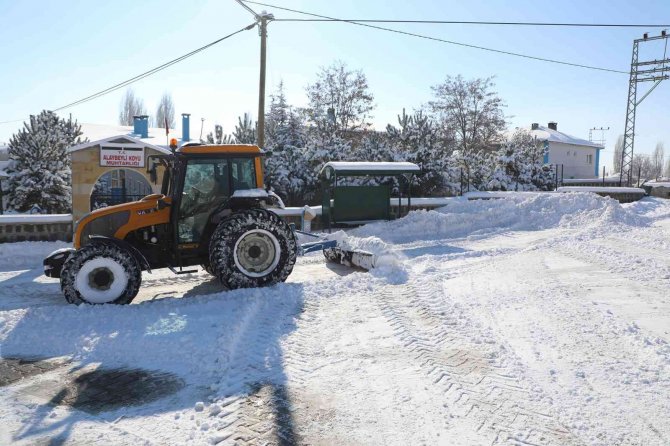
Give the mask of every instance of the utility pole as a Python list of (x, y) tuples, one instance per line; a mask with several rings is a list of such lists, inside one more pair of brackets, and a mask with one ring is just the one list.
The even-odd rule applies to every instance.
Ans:
[[(660, 36), (650, 37), (645, 33), (641, 39), (634, 39), (629, 84), (629, 89), (626, 114), (626, 119), (622, 153), (621, 158), (621, 168), (619, 185), (631, 185), (633, 170), (633, 164), (636, 108), (662, 81), (670, 78), (670, 68), (666, 65), (670, 61), (667, 57), (667, 44), (669, 35), (663, 30)], [(662, 60), (655, 60), (638, 61), (639, 44), (661, 39), (665, 40), (665, 48)], [(655, 82), (641, 98), (637, 101), (637, 85), (642, 82)]]
[(268, 22), (274, 19), (274, 15), (263, 11), (259, 14), (254, 11), (241, 0), (236, 0), (241, 6), (252, 14), (259, 25), (259, 34), (261, 38), (260, 57), (259, 93), (258, 113), (257, 122), (257, 138), (258, 146), (263, 148), (264, 144), (265, 110), (265, 94), (266, 72), (266, 54), (267, 26)]
[[(592, 127), (594, 128), (589, 129), (589, 142), (593, 142), (599, 145), (604, 147), (606, 142), (606, 140), (604, 136), (604, 132), (610, 130), (610, 127), (605, 128), (603, 127), (598, 128), (596, 127)], [(600, 131), (601, 133), (601, 138), (599, 139), (594, 140), (593, 137), (593, 132), (595, 131)]]

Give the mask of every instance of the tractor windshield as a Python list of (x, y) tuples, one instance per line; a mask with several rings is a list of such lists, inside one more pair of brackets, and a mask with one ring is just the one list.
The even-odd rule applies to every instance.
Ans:
[(204, 158), (193, 159), (189, 160), (186, 169), (179, 213), (178, 231), (180, 244), (198, 242), (207, 223), (210, 213), (215, 209), (236, 190), (256, 188), (256, 175), (254, 158), (250, 157), (241, 158), (216, 158), (212, 159)]
[(230, 196), (230, 176), (228, 159), (194, 159), (189, 161), (186, 169), (184, 183), (179, 212), (179, 243), (190, 243), (199, 241), (201, 235), (210, 213), (226, 198)]

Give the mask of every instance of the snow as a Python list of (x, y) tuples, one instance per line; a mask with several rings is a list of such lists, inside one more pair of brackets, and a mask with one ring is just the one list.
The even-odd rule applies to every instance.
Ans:
[(585, 192), (618, 193), (636, 193), (643, 194), (645, 193), (644, 189), (639, 188), (635, 187), (601, 187), (593, 186), (595, 187), (585, 186), (564, 186), (557, 189), (558, 192)]
[(655, 181), (644, 182), (644, 186), (657, 187), (670, 187), (670, 182), (664, 181), (657, 182)]
[(537, 130), (528, 129), (532, 135), (541, 141), (549, 141), (559, 143), (593, 147), (602, 149), (602, 146), (593, 142), (578, 138), (556, 130), (540, 125)]
[(324, 165), (322, 170), (328, 167), (332, 167), (336, 172), (341, 171), (376, 171), (419, 172), (421, 168), (417, 165), (409, 162), (373, 162), (351, 161), (331, 161)]
[(266, 198), (269, 196), (268, 192), (260, 188), (254, 189), (243, 189), (237, 190), (233, 193), (232, 197), (243, 198)]
[[(603, 182), (603, 176), (598, 178), (585, 178), (581, 179), (577, 178), (566, 178), (562, 179), (563, 184), (587, 183), (592, 183), (597, 184)], [(620, 179), (620, 175), (616, 174), (617, 175), (611, 175), (604, 178), (605, 183), (618, 182)]]
[(0, 215), (0, 224), (29, 224), (52, 223), (72, 223), (72, 214), (9, 214), (7, 215)]
[(176, 128), (170, 130), (169, 136), (166, 137), (165, 129), (161, 128), (148, 128), (148, 138), (141, 138), (134, 133), (134, 126), (107, 125), (103, 124), (81, 123), (82, 134), (82, 140), (88, 138), (89, 142), (80, 144), (69, 149), (69, 151), (79, 150), (90, 147), (98, 142), (121, 137), (131, 138), (140, 143), (148, 144), (155, 149), (167, 153), (171, 153), (168, 147), (168, 139), (176, 138), (180, 143), (182, 134), (181, 123), (181, 119), (177, 119), (177, 124)]
[[(452, 199), (435, 211), (415, 211), (396, 221), (376, 223), (330, 235), (347, 245), (373, 251), (383, 260), (369, 273), (326, 264), (319, 253), (299, 259), (287, 283), (268, 288), (225, 291), (205, 273), (176, 276), (162, 269), (145, 275), (141, 293), (130, 306), (73, 306), (64, 304), (57, 281), (41, 276), (41, 258), (64, 243), (21, 243), (0, 245), (0, 354), (4, 356), (70, 357), (73, 365), (0, 387), (0, 443), (35, 444), (56, 439), (67, 444), (275, 444), (279, 443), (400, 445), (413, 444), (481, 445), (504, 444), (666, 445), (670, 436), (670, 286), (670, 201), (649, 197), (627, 205), (594, 194), (508, 193), (495, 200)], [(35, 396), (33, 386), (65, 381), (81, 367), (121, 367), (125, 366), (177, 374), (186, 384), (179, 392), (148, 404), (118, 408), (91, 415)]]

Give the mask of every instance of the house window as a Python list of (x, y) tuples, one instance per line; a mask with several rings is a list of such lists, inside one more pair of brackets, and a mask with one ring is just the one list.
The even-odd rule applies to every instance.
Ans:
[(587, 163), (589, 164), (593, 164), (593, 155), (591, 154), (587, 154)]

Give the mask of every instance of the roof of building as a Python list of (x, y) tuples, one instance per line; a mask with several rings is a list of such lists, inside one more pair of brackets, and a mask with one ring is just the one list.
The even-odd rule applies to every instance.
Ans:
[(603, 149), (602, 145), (586, 140), (575, 137), (562, 132), (539, 125), (537, 129), (533, 131), (530, 127), (524, 128), (529, 131), (531, 135), (542, 141), (546, 141), (558, 143), (585, 146), (596, 148)]
[(165, 129), (161, 128), (148, 128), (148, 138), (141, 138), (140, 135), (134, 133), (134, 126), (109, 125), (82, 123), (81, 126), (82, 132), (81, 139), (87, 138), (89, 141), (72, 147), (67, 151), (71, 152), (87, 148), (96, 143), (113, 141), (116, 137), (123, 137), (135, 144), (139, 145), (143, 144), (165, 153), (170, 153), (168, 140), (174, 138), (178, 140), (178, 145), (183, 144), (181, 139), (182, 133), (181, 128), (170, 129), (169, 134), (165, 135)]

